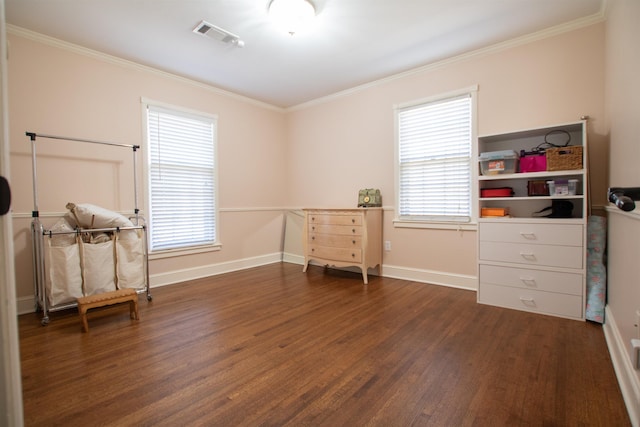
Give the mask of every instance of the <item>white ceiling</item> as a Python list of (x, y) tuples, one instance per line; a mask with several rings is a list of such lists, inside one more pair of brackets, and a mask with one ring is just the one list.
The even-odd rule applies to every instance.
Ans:
[[(591, 19), (602, 14), (603, 0), (312, 0), (318, 12), (313, 27), (291, 36), (274, 26), (267, 16), (268, 0), (5, 0), (6, 19), (9, 24), (205, 83), (280, 107), (289, 107), (467, 52), (567, 23)], [(239, 36), (246, 43), (242, 49), (191, 32), (202, 19)]]

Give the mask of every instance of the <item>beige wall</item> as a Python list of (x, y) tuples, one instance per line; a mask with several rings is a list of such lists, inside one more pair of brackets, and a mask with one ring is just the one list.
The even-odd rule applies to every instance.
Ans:
[[(294, 108), (287, 112), (196, 84), (76, 49), (64, 48), (15, 29), (11, 33), (10, 67), (11, 157), (15, 194), (14, 210), (18, 296), (27, 301), (32, 294), (29, 213), (33, 208), (29, 146), (24, 130), (141, 144), (142, 135), (141, 96), (219, 116), (220, 234), (224, 249), (218, 252), (151, 261), (152, 286), (268, 261), (287, 244), (288, 260), (300, 261), (300, 217), (283, 217), (281, 208), (356, 206), (358, 188), (380, 187), (385, 207), (384, 239), (392, 242), (392, 250), (385, 253), (383, 274), (470, 288), (476, 287), (476, 231), (395, 228), (392, 223), (394, 215), (394, 162), (393, 105), (478, 84), (478, 131), (482, 134), (574, 121), (586, 114), (592, 117), (589, 135), (592, 153), (607, 152), (603, 124), (604, 24), (596, 24), (569, 32), (519, 41), (428, 67)], [(48, 142), (39, 144), (40, 211), (50, 215), (62, 212), (67, 201), (95, 203), (114, 210), (131, 210), (133, 197), (129, 155), (106, 149)], [(600, 154), (591, 165), (598, 197), (606, 188), (606, 162)], [(138, 198), (144, 212), (143, 195)], [(603, 204), (603, 195), (594, 201)]]
[[(610, 135), (610, 186), (640, 186), (639, 166), (640, 162), (640, 51), (637, 44), (640, 39), (640, 2), (636, 0), (610, 0), (606, 29), (606, 97), (607, 131)], [(608, 298), (606, 328), (609, 345), (623, 393), (634, 425), (640, 424), (640, 373), (632, 365), (631, 339), (640, 338), (638, 322), (639, 318), (635, 311), (640, 310), (640, 283), (637, 266), (640, 258), (640, 207), (626, 215), (616, 208), (610, 208), (609, 213), (608, 268)]]
[[(285, 113), (278, 109), (128, 63), (67, 46), (59, 49), (53, 41), (15, 30), (10, 32), (9, 75), (10, 150), (12, 178), (17, 287), (18, 300), (30, 302), (33, 294), (30, 233), (30, 212), (34, 209), (30, 144), (24, 131), (143, 145), (141, 97), (218, 116), (219, 202), (220, 211), (219, 235), (222, 246), (221, 251), (150, 261), (151, 284), (160, 284), (233, 268), (250, 260), (254, 263), (279, 258), (281, 249), (285, 178)], [(132, 150), (78, 143), (38, 139), (38, 206), (45, 226), (55, 222), (55, 214), (64, 212), (66, 202), (93, 203), (112, 210), (130, 212), (134, 209)], [(142, 171), (144, 157), (142, 149), (138, 159), (139, 206), (144, 210)]]
[[(470, 231), (395, 228), (392, 223), (394, 215), (394, 136), (393, 105), (440, 94), (478, 84), (478, 130), (480, 135), (580, 120), (581, 115), (590, 115), (589, 136), (594, 203), (603, 205), (606, 188), (606, 139), (604, 123), (604, 24), (597, 24), (578, 30), (523, 44), (516, 44), (447, 62), (369, 87), (365, 87), (295, 109), (288, 116), (289, 204), (293, 206), (314, 207), (356, 206), (358, 188), (373, 187), (381, 189), (385, 206), (384, 239), (392, 242), (392, 250), (383, 254), (384, 271), (402, 277), (456, 282), (458, 278), (476, 278), (476, 232)], [(463, 286), (475, 281), (463, 280)]]

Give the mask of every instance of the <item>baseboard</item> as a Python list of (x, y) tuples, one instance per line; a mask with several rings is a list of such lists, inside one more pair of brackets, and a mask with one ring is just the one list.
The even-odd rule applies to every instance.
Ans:
[[(382, 276), (385, 277), (401, 279), (411, 281), (438, 285), (476, 291), (477, 289), (477, 276), (472, 276), (460, 275), (436, 271), (394, 266), (386, 264), (382, 266)], [(283, 253), (283, 261), (301, 265), (304, 265), (304, 257), (299, 255)], [(358, 268), (353, 269), (345, 268), (345, 270), (360, 272)], [(317, 264), (312, 261), (311, 264), (316, 265), (322, 264)]]
[[(151, 290), (156, 287), (164, 286), (182, 282), (221, 274), (260, 266), (280, 262), (282, 261), (282, 253), (274, 253), (257, 257), (249, 258), (216, 264), (212, 264), (195, 268), (179, 270), (151, 275), (149, 278)], [(18, 314), (34, 313), (35, 309), (35, 296), (22, 297), (17, 299), (17, 310)]]
[(455, 274), (437, 271), (411, 268), (394, 266), (384, 264), (382, 270), (382, 276), (387, 277), (394, 278), (437, 285), (463, 289), (477, 291), (477, 276), (472, 276)]
[(627, 350), (629, 343), (625, 343), (620, 334), (613, 314), (608, 305), (605, 310), (605, 322), (603, 326), (604, 333), (614, 369), (631, 422), (633, 426), (640, 426), (640, 382), (628, 354)]
[(282, 253), (274, 253), (256, 257), (248, 258), (221, 263), (208, 265), (194, 268), (179, 270), (151, 275), (150, 278), (151, 288), (158, 287), (221, 274), (260, 266), (280, 262), (282, 261)]
[(16, 299), (17, 309), (17, 314), (19, 315), (36, 312), (35, 296), (28, 296), (26, 297), (21, 297)]
[[(248, 258), (221, 263), (151, 275), (150, 280), (151, 288), (164, 286), (182, 282), (260, 266), (280, 262), (286, 262), (300, 265), (304, 265), (304, 256), (287, 253), (273, 253), (257, 257)], [(467, 276), (435, 271), (394, 266), (382, 265), (382, 276), (387, 277), (476, 291), (477, 287), (477, 278), (473, 276)], [(35, 304), (33, 296), (18, 298), (17, 303), (18, 314), (33, 313)], [(345, 268), (350, 271), (361, 272), (358, 268), (351, 269)]]
[(284, 252), (282, 257), (282, 261), (285, 262), (295, 264), (304, 265), (304, 258), (303, 256)]

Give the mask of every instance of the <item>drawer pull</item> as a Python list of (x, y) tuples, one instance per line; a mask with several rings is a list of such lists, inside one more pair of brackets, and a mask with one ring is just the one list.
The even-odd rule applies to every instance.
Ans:
[(355, 246), (356, 242), (355, 240), (354, 240), (352, 240), (352, 244), (354, 244)]
[(315, 236), (313, 236), (312, 235), (311, 240), (315, 240)]
[(535, 254), (531, 253), (520, 252), (520, 256), (525, 259), (531, 261), (535, 261), (536, 259), (536, 258)]
[(526, 286), (533, 287), (537, 287), (537, 285), (535, 279), (530, 277), (520, 277), (520, 279)]
[(537, 240), (535, 233), (529, 232), (520, 232), (520, 235), (526, 239), (529, 240)]
[(311, 217), (311, 220), (314, 221), (315, 221), (315, 217)]
[(353, 252), (352, 254), (352, 258), (355, 258), (355, 254)]
[(352, 223), (356, 224), (355, 223), (355, 218), (352, 218)]
[(529, 297), (520, 297), (520, 301), (525, 305), (529, 307), (536, 307), (535, 301), (533, 298)]
[(355, 229), (354, 229), (352, 229), (352, 233), (354, 233), (355, 235), (356, 231)]
[(312, 226), (312, 230), (315, 231), (315, 226)]

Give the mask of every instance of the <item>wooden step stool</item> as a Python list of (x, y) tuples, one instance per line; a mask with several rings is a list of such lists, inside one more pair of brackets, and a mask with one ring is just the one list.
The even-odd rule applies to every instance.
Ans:
[(138, 309), (138, 298), (135, 289), (127, 289), (129, 288), (77, 298), (78, 309), (83, 327), (83, 332), (88, 332), (89, 329), (87, 319), (87, 310), (100, 307), (128, 302), (129, 302), (130, 314), (131, 319), (139, 320)]

